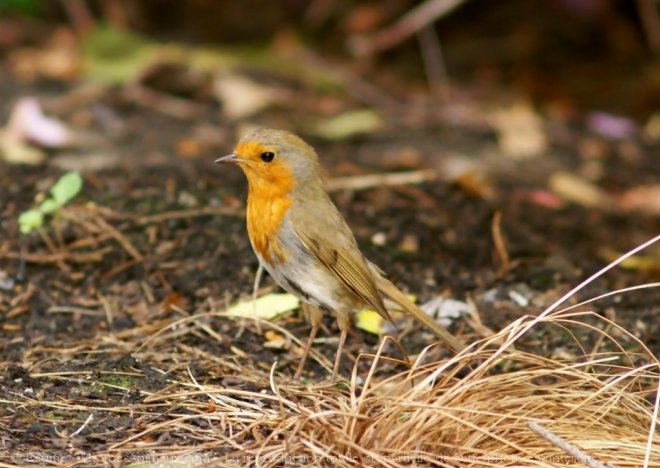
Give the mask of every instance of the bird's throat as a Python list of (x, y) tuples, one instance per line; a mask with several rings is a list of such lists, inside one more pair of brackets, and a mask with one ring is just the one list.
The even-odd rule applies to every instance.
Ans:
[(269, 263), (286, 261), (286, 255), (278, 238), (279, 231), (284, 218), (294, 201), (289, 196), (293, 185), (280, 183), (276, 184), (257, 184), (249, 183), (247, 210), (247, 229), (253, 249), (263, 260)]

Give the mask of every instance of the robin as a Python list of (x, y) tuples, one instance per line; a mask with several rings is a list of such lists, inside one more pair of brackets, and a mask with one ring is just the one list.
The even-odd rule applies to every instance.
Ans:
[(294, 377), (300, 377), (312, 343), (320, 327), (323, 314), (333, 312), (336, 316), (340, 335), (332, 379), (336, 379), (342, 351), (350, 323), (350, 315), (354, 310), (367, 307), (377, 311), (384, 319), (392, 320), (383, 302), (383, 295), (388, 297), (434, 332), (443, 344), (456, 353), (465, 347), (450, 333), (412, 303), (394, 284), (387, 280), (380, 269), (365, 258), (359, 249), (353, 234), (326, 191), (317, 155), (313, 148), (294, 134), (282, 130), (260, 129), (250, 133), (239, 141), (232, 154), (216, 159), (216, 163), (233, 163), (238, 165), (246, 175), (248, 183), (247, 212), (247, 228), (252, 247), (260, 262), (280, 286), (309, 305), (310, 334), (303, 351), (303, 355)]

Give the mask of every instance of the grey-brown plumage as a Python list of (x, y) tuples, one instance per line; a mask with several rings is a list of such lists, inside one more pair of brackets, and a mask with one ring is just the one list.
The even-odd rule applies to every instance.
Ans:
[(281, 286), (315, 308), (310, 318), (312, 329), (296, 377), (301, 373), (312, 342), (320, 325), (322, 310), (335, 312), (341, 333), (333, 375), (333, 380), (336, 375), (343, 345), (350, 322), (350, 313), (356, 309), (366, 307), (374, 309), (387, 320), (392, 320), (383, 302), (383, 295), (387, 296), (433, 331), (444, 344), (455, 352), (463, 349), (463, 345), (450, 333), (417, 307), (373, 265), (368, 262), (360, 252), (352, 232), (326, 192), (315, 150), (298, 137), (285, 131), (262, 129), (249, 134), (238, 143), (233, 154), (218, 160), (237, 163), (246, 174), (249, 186), (247, 214), (248, 230), (253, 248), (263, 266)]

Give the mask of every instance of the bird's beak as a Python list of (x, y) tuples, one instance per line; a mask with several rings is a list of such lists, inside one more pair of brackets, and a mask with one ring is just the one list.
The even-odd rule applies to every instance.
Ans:
[(214, 161), (214, 163), (236, 163), (239, 161), (239, 157), (234, 153), (231, 154), (227, 155), (226, 155), (219, 158)]

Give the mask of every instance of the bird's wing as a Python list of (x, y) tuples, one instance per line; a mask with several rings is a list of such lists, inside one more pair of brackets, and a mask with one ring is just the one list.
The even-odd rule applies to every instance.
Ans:
[(348, 248), (343, 249), (333, 247), (332, 243), (312, 233), (301, 230), (296, 230), (296, 234), (305, 247), (326, 267), (336, 275), (353, 293), (387, 320), (393, 321), (383, 303), (382, 298), (373, 277), (360, 253), (354, 253)]

